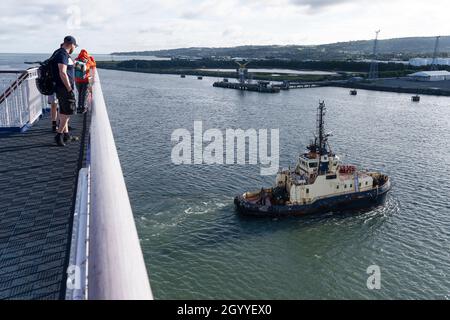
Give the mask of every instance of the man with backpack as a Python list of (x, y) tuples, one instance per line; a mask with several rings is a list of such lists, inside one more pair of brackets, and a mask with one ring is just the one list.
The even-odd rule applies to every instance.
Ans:
[(59, 126), (55, 137), (55, 141), (58, 146), (65, 146), (65, 142), (72, 140), (78, 140), (78, 138), (74, 137), (69, 134), (68, 125), (70, 116), (74, 114), (76, 107), (76, 103), (74, 91), (74, 62), (70, 56), (77, 46), (75, 38), (71, 36), (66, 36), (62, 45), (53, 55), (51, 59), (51, 69), (54, 86), (54, 90), (59, 103)]
[(86, 102), (89, 88), (90, 84), (91, 76), (90, 72), (96, 65), (94, 58), (88, 54), (88, 52), (83, 48), (75, 60), (75, 81), (78, 93), (78, 104), (77, 113), (86, 113)]
[[(38, 69), (38, 76), (36, 80), (36, 84), (39, 92), (47, 97), (48, 103), (51, 107), (52, 132), (57, 132), (57, 126), (58, 112), (57, 108), (58, 102), (55, 92), (53, 76), (52, 67), (52, 62), (55, 55), (58, 50), (56, 50), (49, 59), (43, 62), (40, 62), (40, 66)], [(62, 47), (62, 43), (60, 47)]]

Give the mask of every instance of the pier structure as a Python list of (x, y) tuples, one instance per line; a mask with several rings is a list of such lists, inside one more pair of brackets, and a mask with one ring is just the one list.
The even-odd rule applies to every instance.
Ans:
[(274, 84), (273, 86), (280, 89), (281, 90), (298, 89), (309, 88), (317, 87), (326, 86), (330, 85), (330, 82), (328, 81), (306, 82), (294, 81), (284, 81), (280, 84)]
[(233, 82), (223, 81), (213, 82), (213, 86), (216, 87), (232, 89), (251, 91), (259, 92), (264, 93), (276, 93), (280, 92), (280, 88), (278, 87), (272, 86), (269, 81), (260, 81), (256, 83), (247, 83)]
[(213, 83), (214, 87), (228, 88), (232, 89), (254, 91), (268, 93), (277, 93), (281, 91), (281, 90), (300, 89), (319, 87), (330, 86), (348, 81), (338, 80), (333, 80), (331, 81), (302, 82), (298, 81), (284, 81), (281, 83), (273, 83), (273, 84), (269, 81), (259, 81), (256, 83), (242, 83), (238, 82), (218, 81)]
[(216, 87), (240, 90), (245, 91), (251, 91), (265, 93), (276, 93), (280, 92), (280, 88), (275, 86), (271, 85), (270, 81), (266, 81), (262, 80), (256, 82), (256, 83), (252, 81), (252, 76), (253, 75), (249, 74), (247, 66), (251, 61), (241, 62), (235, 61), (238, 66), (239, 66), (236, 70), (237, 78), (238, 82), (229, 82), (228, 78), (225, 78), (221, 81), (214, 82), (212, 86)]
[(0, 189), (0, 299), (60, 299), (75, 300), (98, 299), (149, 299), (153, 298), (140, 244), (104, 100), (99, 77), (95, 71), (88, 113), (71, 116), (70, 124), (73, 134), (79, 136), (80, 140), (68, 143), (65, 147), (56, 147), (48, 113), (46, 99), (37, 91), (35, 80), (37, 75), (36, 68), (25, 70), (16, 70), (9, 84), (0, 94)]

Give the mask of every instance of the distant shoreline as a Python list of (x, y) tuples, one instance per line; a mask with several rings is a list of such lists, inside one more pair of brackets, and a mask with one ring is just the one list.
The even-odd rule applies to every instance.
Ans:
[[(129, 56), (143, 56), (150, 55), (162, 57), (170, 57), (204, 58), (211, 57), (234, 58), (240, 57), (248, 59), (279, 59), (302, 60), (316, 59), (317, 60), (345, 60), (372, 59), (373, 45), (373, 39), (362, 39), (360, 40), (355, 40), (315, 44), (299, 44), (245, 45), (210, 47), (203, 46), (189, 47), (181, 47), (170, 49), (131, 51), (126, 52), (122, 51), (113, 52), (114, 55)], [(378, 58), (381, 60), (400, 60), (407, 61), (412, 58), (421, 57), (432, 57), (435, 40), (435, 36), (413, 36), (378, 40)], [(447, 57), (450, 52), (450, 36), (446, 35), (442, 35), (440, 39), (439, 49), (440, 53)]]
[[(122, 67), (112, 63), (97, 62), (97, 67), (100, 69), (106, 69), (122, 71), (143, 73), (162, 74), (195, 76), (225, 78), (236, 79), (236, 71), (230, 68), (230, 72), (223, 71), (203, 70), (195, 68), (138, 68)], [(252, 73), (252, 80), (258, 80), (277, 81), (281, 82), (285, 80), (290, 81), (322, 81), (339, 78), (336, 75), (298, 74), (297, 75), (291, 74), (272, 75), (275, 73)]]
[[(345, 81), (355, 75), (350, 72), (347, 77), (342, 72), (337, 75), (297, 74), (298, 75), (284, 74), (280, 74), (275, 77), (272, 72), (269, 73), (251, 73), (251, 79), (256, 80), (262, 80), (278, 82), (286, 81), (309, 82), (324, 82), (324, 86), (331, 86), (355, 89), (413, 94), (433, 95), (438, 96), (450, 96), (450, 81), (429, 82), (423, 81), (412, 81), (408, 80), (404, 77), (381, 78), (376, 80), (350, 81)], [(139, 66), (139, 60), (130, 60), (132, 61), (115, 62), (101, 61), (97, 62), (98, 69), (105, 69), (130, 72), (179, 75), (237, 79), (236, 72), (233, 68), (228, 72), (224, 71), (202, 70), (196, 66), (190, 67), (179, 67), (163, 68), (149, 67), (145, 68)], [(279, 66), (273, 66), (274, 69)], [(135, 64), (135, 67), (130, 67)]]
[[(339, 79), (343, 80), (354, 77), (365, 77), (370, 67), (369, 62), (331, 60), (323, 61), (316, 60), (312, 61), (284, 60), (273, 59), (268, 60), (252, 60), (248, 66), (249, 69), (262, 69), (268, 72), (259, 73), (252, 73), (255, 79), (278, 81), (288, 80), (289, 81), (310, 81), (333, 80)], [(186, 74), (209, 76), (209, 75), (218, 77), (225, 76), (230, 77), (230, 73), (235, 77), (235, 71), (238, 66), (235, 61), (210, 59), (203, 59), (192, 60), (184, 59), (160, 60), (146, 60), (136, 59), (120, 61), (101, 61), (101, 59), (97, 59), (99, 68), (116, 69), (151, 73)], [(380, 77), (401, 77), (421, 69), (402, 64), (386, 63), (379, 65), (379, 73)], [(292, 75), (287, 72), (276, 72), (268, 69), (287, 70), (293, 70)], [(312, 74), (302, 74), (309, 69)], [(274, 74), (282, 74), (279, 76), (274, 76)], [(226, 72), (228, 68), (230, 72)]]

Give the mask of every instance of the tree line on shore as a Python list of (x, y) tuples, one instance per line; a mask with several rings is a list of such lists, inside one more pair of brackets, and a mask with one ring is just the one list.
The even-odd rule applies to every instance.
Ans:
[[(105, 62), (105, 66), (119, 69), (134, 70), (154, 70), (195, 69), (205, 68), (230, 69), (235, 69), (239, 67), (234, 61), (226, 60), (217, 60), (204, 58), (199, 60), (185, 60), (181, 59), (165, 60), (129, 60), (117, 62)], [(370, 67), (370, 62), (358, 61), (316, 61), (314, 60), (306, 61), (286, 60), (273, 59), (269, 60), (251, 60), (247, 67), (252, 68), (270, 68), (283, 69), (306, 70), (316, 70), (359, 73), (363, 74), (367, 73)], [(391, 63), (378, 63), (378, 69), (381, 77), (397, 77), (406, 75), (406, 74), (422, 70), (428, 70), (430, 66), (416, 67), (406, 64), (389, 62)], [(441, 66), (441, 69), (450, 70), (450, 66)]]

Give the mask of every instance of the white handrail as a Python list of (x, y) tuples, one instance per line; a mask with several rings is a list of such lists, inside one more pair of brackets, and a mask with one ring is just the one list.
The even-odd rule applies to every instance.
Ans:
[(88, 299), (130, 299), (135, 300), (153, 299), (149, 281), (127, 191), (114, 140), (98, 75), (95, 71), (93, 90), (92, 116), (90, 132), (91, 201), (89, 237), (88, 290)]
[(37, 68), (31, 68), (26, 70), (0, 70), (0, 75), (4, 76), (8, 74), (15, 74), (16, 77), (8, 84), (8, 87), (3, 88), (0, 92), (0, 128), (23, 129), (28, 127), (35, 122), (42, 113), (42, 110), (45, 106), (45, 101), (44, 96), (40, 94), (37, 88), (35, 80), (37, 77)]
[(88, 253), (89, 241), (88, 237), (89, 223), (89, 175), (90, 177), (89, 168), (82, 168), (79, 172), (73, 222), (71, 244), (69, 264), (67, 272), (66, 293), (66, 300), (85, 300), (87, 297), (87, 289), (88, 285), (87, 280)]

